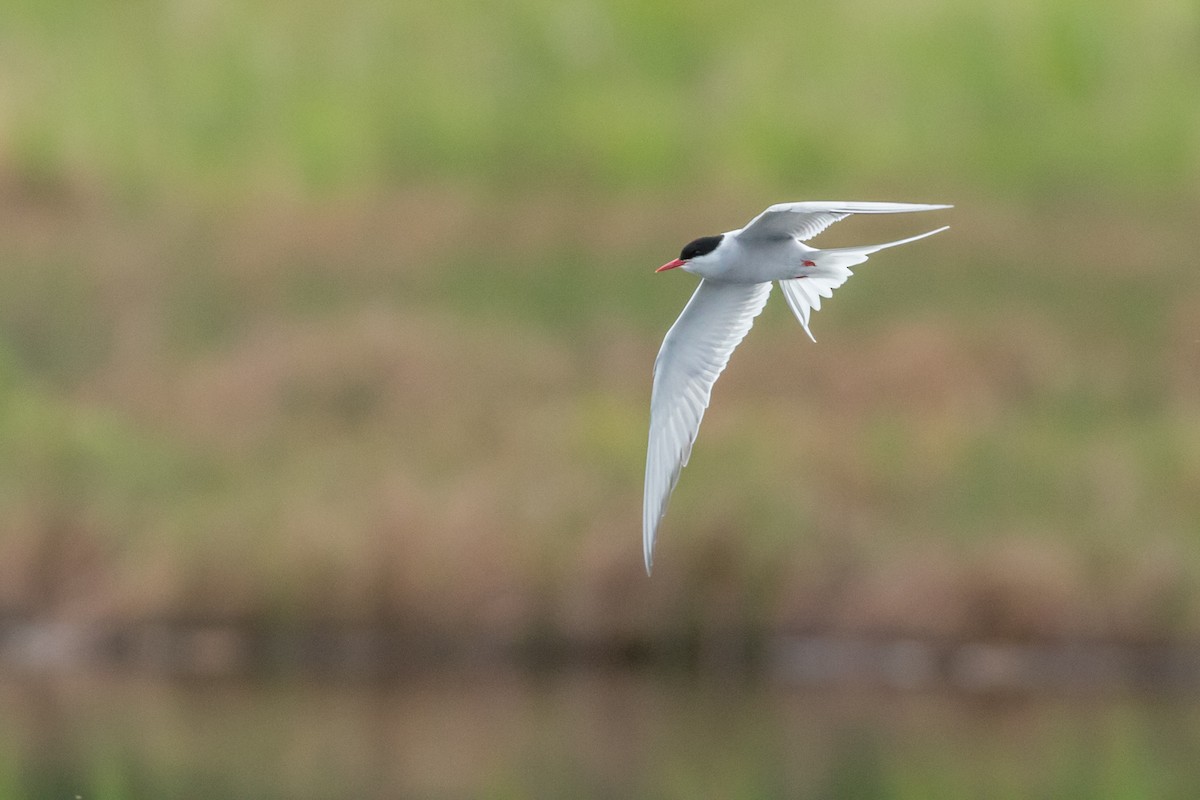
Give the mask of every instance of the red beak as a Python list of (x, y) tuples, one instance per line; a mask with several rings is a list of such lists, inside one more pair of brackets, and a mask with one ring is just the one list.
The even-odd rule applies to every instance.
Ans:
[(661, 266), (655, 270), (656, 273), (661, 272), (683, 266), (687, 263), (685, 260), (675, 259)]

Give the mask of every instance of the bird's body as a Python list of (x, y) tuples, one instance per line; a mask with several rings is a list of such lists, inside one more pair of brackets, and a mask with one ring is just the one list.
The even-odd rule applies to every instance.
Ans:
[(833, 223), (853, 213), (899, 213), (949, 208), (944, 205), (819, 201), (773, 205), (739, 230), (698, 238), (684, 247), (680, 257), (658, 268), (658, 272), (679, 267), (703, 279), (665, 338), (655, 362), (643, 513), (644, 558), (648, 574), (651, 570), (657, 531), (681, 468), (686, 464), (713, 386), (732, 353), (765, 305), (774, 281), (780, 282), (786, 301), (810, 337), (809, 314), (852, 274), (850, 267), (867, 260), (871, 253), (938, 233), (945, 227), (916, 236), (884, 244), (820, 250), (803, 243)]
[(722, 258), (718, 261), (703, 261), (681, 265), (684, 270), (709, 280), (737, 283), (761, 283), (798, 277), (810, 268), (803, 266), (808, 248), (794, 238), (779, 238), (756, 242), (749, 248), (740, 239), (723, 233), (730, 241), (722, 241), (720, 245)]

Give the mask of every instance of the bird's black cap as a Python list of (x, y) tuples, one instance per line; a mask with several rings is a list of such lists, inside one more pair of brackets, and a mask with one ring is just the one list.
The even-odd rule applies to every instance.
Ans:
[(698, 238), (685, 245), (680, 254), (680, 259), (685, 261), (711, 253), (719, 245), (725, 234), (718, 235), (708, 236)]

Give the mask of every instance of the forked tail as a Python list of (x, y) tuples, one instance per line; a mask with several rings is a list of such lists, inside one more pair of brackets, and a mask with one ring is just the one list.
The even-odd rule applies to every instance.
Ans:
[(811, 259), (816, 263), (818, 267), (828, 269), (835, 273), (868, 260), (869, 255), (882, 250), (918, 240), (946, 230), (949, 226), (943, 227), (910, 237), (888, 243), (841, 248), (821, 249), (813, 249)]
[(827, 298), (853, 274), (850, 267), (866, 261), (869, 255), (881, 250), (921, 239), (947, 229), (945, 227), (900, 240), (881, 244), (823, 250), (812, 248), (800, 243), (800, 247), (804, 251), (808, 268), (803, 276), (779, 281), (787, 303), (811, 339), (816, 341), (809, 326), (810, 312), (821, 308), (821, 298)]

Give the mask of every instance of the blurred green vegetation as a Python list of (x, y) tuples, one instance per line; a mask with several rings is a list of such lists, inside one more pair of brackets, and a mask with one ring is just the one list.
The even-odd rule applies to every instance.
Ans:
[(660, 676), (592, 675), (533, 681), (456, 674), (397, 687), (281, 685), (234, 688), (220, 685), (169, 686), (143, 679), (48, 686), (32, 693), (13, 683), (4, 700), (10, 723), (1, 731), (0, 792), (6, 797), (194, 798), (293, 798), (429, 796), (695, 798), (865, 798), (1058, 797), (1102, 798), (1189, 797), (1200, 785), (1194, 755), (1198, 740), (1191, 709), (1164, 698), (1138, 700), (1122, 697), (1006, 703), (914, 693), (792, 692)]
[(1139, 4), (1069, 0), (978, 5), (825, 0), (796, 7), (776, 0), (636, 3), (456, 0), (429, 6), (370, 2), (133, 2), (115, 5), (7, 0), (0, 52), (8, 82), (1, 133), (10, 167), (34, 180), (72, 183), (86, 177), (140, 198), (203, 191), (257, 195), (282, 190), (357, 192), (423, 181), (454, 180), (512, 193), (549, 184), (596, 191), (733, 186), (769, 193), (837, 189), (952, 191), (1001, 200), (1082, 198), (1096, 192), (1147, 197), (1196, 192), (1200, 60), (1197, 9), (1184, 0)]
[[(1200, 289), (1194, 265), (1200, 174), (1200, 13), (1194, 3), (895, 3), (449, 2), (441, 4), (208, 2), (80, 4), (7, 0), (0, 38), (0, 352), (0, 608), (7, 612), (118, 619), (407, 620), (457, 633), (517, 640), (547, 633), (591, 641), (718, 636), (727, 629), (829, 628), (939, 635), (1178, 637), (1200, 631)], [(949, 222), (951, 232), (871, 262), (816, 316), (813, 347), (777, 302), (733, 360), (668, 514), (655, 578), (641, 575), (638, 521), (650, 364), (692, 281), (649, 272), (694, 235), (737, 227), (771, 201), (820, 197), (956, 202), (938, 218), (844, 221), (821, 242), (876, 241)]]

